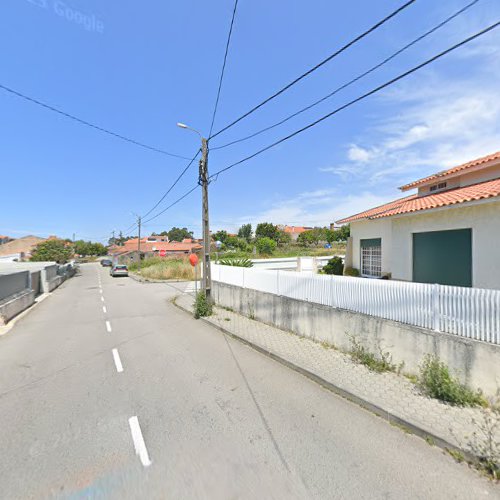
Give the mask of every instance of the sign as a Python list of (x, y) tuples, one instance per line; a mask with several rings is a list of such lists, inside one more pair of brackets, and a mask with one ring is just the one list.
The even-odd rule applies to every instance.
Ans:
[(197, 265), (199, 259), (198, 258), (196, 254), (192, 253), (189, 257), (190, 264), (194, 267)]
[(159, 251), (159, 256), (161, 257), (165, 257), (167, 252), (165, 252), (167, 251), (163, 249)]

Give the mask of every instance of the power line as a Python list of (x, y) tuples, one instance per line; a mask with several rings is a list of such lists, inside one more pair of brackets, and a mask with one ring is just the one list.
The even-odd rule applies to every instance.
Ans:
[(348, 82), (340, 86), (325, 96), (316, 101), (281, 120), (269, 126), (242, 138), (234, 140), (223, 145), (212, 147), (212, 150), (222, 149), (237, 143), (243, 142), (259, 135), (276, 127), (305, 112), (321, 103), (378, 69), (417, 43), (433, 33), (473, 6), (481, 0), (474, 0), (453, 14), (431, 29), (427, 31), (382, 61)]
[(189, 158), (166, 151), (140, 142), (91, 123), (76, 116), (61, 110), (36, 99), (17, 91), (2, 84), (0, 84), (0, 88), (16, 96), (38, 105), (75, 121), (86, 126), (102, 132), (124, 141), (149, 150), (165, 155), (182, 159), (189, 159)]
[(323, 121), (339, 112), (397, 82), (440, 58), (496, 28), (500, 25), (500, 20), (488, 27), (443, 51), (422, 63), (383, 84), (337, 108), (331, 112), (325, 115), (311, 123), (256, 152), (216, 172), (210, 176), (210, 179), (216, 178), (222, 173), (236, 166), (253, 158), (277, 145), (286, 141)]
[(220, 77), (215, 105), (213, 114), (211, 124), (209, 135), (209, 137), (212, 133), (219, 101), (221, 90), (225, 69), (227, 58), (233, 27), (235, 17), (238, 3), (238, 0), (235, 0), (231, 21), (230, 27), (227, 39), (225, 51), (221, 73)]
[(349, 42), (301, 75), (266, 99), (214, 134), (209, 136), (209, 140), (217, 136), (257, 110), (258, 109), (278, 96), (307, 76), (340, 54), (378, 28), (405, 9), (415, 2), (417, 0), (409, 0), (390, 14), (361, 34)]
[(181, 201), (193, 192), (199, 187), (200, 187), (198, 183), (191, 189), (171, 204), (161, 211), (152, 217), (143, 222), (145, 223), (149, 222), (155, 219), (161, 215)]
[(187, 171), (191, 166), (197, 157), (200, 151), (201, 150), (198, 150), (195, 155), (189, 162), (173, 183), (159, 200), (149, 211), (142, 216), (144, 218), (148, 216), (151, 212), (157, 208), (160, 204), (172, 190)]

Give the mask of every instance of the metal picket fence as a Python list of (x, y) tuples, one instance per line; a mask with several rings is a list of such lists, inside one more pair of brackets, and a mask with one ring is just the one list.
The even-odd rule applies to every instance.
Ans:
[(267, 270), (227, 266), (212, 264), (212, 279), (218, 282), (352, 311), (464, 337), (496, 344), (500, 344), (500, 291), (439, 285), (314, 274), (275, 270)]

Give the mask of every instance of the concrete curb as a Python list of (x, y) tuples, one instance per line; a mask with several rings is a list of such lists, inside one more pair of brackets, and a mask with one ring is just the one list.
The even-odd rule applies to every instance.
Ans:
[[(418, 426), (391, 413), (391, 411), (386, 410), (328, 381), (314, 373), (301, 367), (278, 355), (265, 349), (258, 345), (234, 333), (219, 325), (214, 324), (205, 318), (199, 318), (205, 323), (222, 332), (226, 335), (250, 347), (260, 353), (272, 359), (310, 379), (326, 389), (371, 412), (394, 426), (398, 427), (405, 432), (413, 434), (427, 441), (432, 440), (434, 445), (445, 451), (455, 451), (461, 453), (468, 463), (476, 464), (479, 462), (477, 457), (442, 438)], [(171, 302), (182, 311), (192, 314), (192, 311), (177, 303), (177, 295)]]
[(165, 284), (174, 283), (185, 282), (189, 282), (192, 280), (183, 280), (179, 279), (173, 280), (153, 280), (144, 278), (140, 276), (138, 276), (132, 273), (129, 273), (129, 277), (136, 281), (144, 284), (153, 283), (161, 283)]
[(14, 317), (5, 325), (0, 327), (0, 337), (7, 334), (15, 325), (18, 321), (30, 313), (34, 309), (42, 302), (47, 298), (53, 294), (51, 293), (44, 293), (35, 298), (34, 303), (23, 311)]

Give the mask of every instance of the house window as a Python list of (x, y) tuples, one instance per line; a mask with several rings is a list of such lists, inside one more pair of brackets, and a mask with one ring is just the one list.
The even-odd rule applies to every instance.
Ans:
[(441, 182), (441, 183), (430, 186), (430, 191), (433, 192), (439, 190), (445, 189), (447, 187), (447, 183), (445, 182)]
[(374, 239), (364, 239), (360, 240), (361, 250), (361, 272), (362, 276), (373, 277), (381, 277), (381, 238), (376, 238)]

